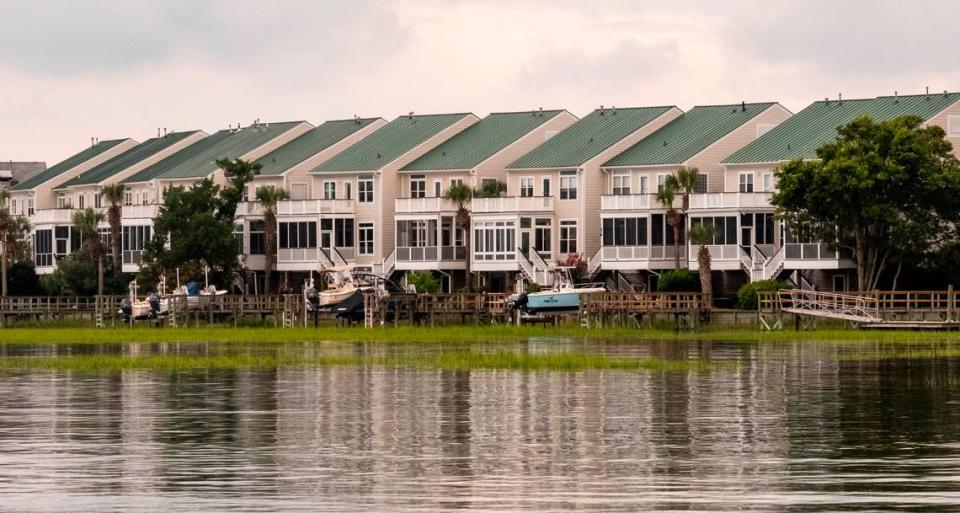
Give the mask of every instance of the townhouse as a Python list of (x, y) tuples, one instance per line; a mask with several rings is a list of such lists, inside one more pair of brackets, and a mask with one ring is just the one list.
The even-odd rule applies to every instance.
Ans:
[(123, 272), (134, 272), (138, 270), (142, 252), (152, 233), (152, 219), (156, 216), (165, 190), (171, 187), (192, 185), (207, 177), (220, 185), (226, 184), (222, 171), (215, 162), (224, 158), (254, 161), (310, 130), (313, 126), (304, 121), (280, 123), (256, 123), (245, 128), (221, 130), (136, 173), (122, 181), (126, 188), (122, 217), (123, 231)]
[(73, 178), (122, 154), (137, 145), (136, 141), (129, 139), (118, 139), (100, 142), (96, 142), (90, 147), (47, 169), (30, 177), (9, 189), (10, 196), (9, 205), (11, 214), (27, 216), (32, 224), (31, 236), (34, 248), (34, 260), (39, 274), (52, 272), (56, 261), (79, 248), (81, 242), (79, 234), (72, 229), (72, 211), (66, 208), (58, 208), (54, 188), (63, 181)]
[(457, 134), (401, 169), (401, 197), (395, 199), (396, 246), (395, 253), (395, 268), (400, 271), (431, 270), (439, 272), (443, 290), (452, 291), (466, 283), (468, 232), (458, 225), (456, 217), (458, 205), (443, 198), (445, 191), (455, 184), (462, 183), (475, 190), (490, 180), (507, 183), (505, 166), (539, 145), (576, 121), (576, 117), (564, 110), (540, 110), (533, 111), (493, 113)]
[(396, 207), (395, 198), (411, 195), (409, 190), (404, 191), (400, 170), (429, 151), (479, 120), (475, 115), (469, 113), (418, 115), (411, 114), (397, 118), (310, 171), (314, 191), (357, 191), (335, 212), (306, 216), (300, 220), (285, 220), (279, 223), (278, 268), (282, 270), (314, 266), (323, 262), (323, 253), (335, 264), (349, 263), (388, 275), (394, 271), (395, 257), (394, 249), (395, 237), (394, 211)]
[(471, 269), (480, 273), (481, 284), (491, 290), (506, 290), (519, 284), (518, 277), (544, 286), (552, 282), (548, 270), (569, 255), (590, 256), (600, 248), (600, 199), (604, 184), (601, 164), (682, 114), (679, 108), (671, 106), (629, 108), (600, 108), (574, 123), (506, 166), (507, 196), (497, 198), (475, 198), (472, 202), (473, 243), (471, 250)]
[[(707, 223), (715, 227), (713, 244), (709, 246), (715, 270), (740, 270), (740, 236), (745, 244), (766, 243), (766, 230), (754, 235), (747, 226), (754, 226), (746, 217), (755, 215), (752, 209), (759, 208), (757, 225), (772, 224), (772, 212), (769, 208), (769, 195), (725, 195), (725, 176), (721, 161), (790, 117), (791, 113), (779, 104), (768, 102), (694, 107), (603, 164), (604, 190), (600, 207), (602, 249), (591, 260), (589, 269), (593, 275), (602, 270), (622, 289), (654, 288), (658, 272), (673, 268), (675, 247), (679, 249), (682, 267), (697, 268), (696, 253), (688, 250), (684, 235), (689, 224)], [(699, 180), (690, 198), (689, 209), (682, 227), (680, 244), (675, 246), (673, 229), (667, 222), (667, 205), (659, 204), (657, 197), (667, 178), (681, 167), (697, 168)], [(679, 195), (672, 206), (682, 211), (682, 202)], [(742, 216), (743, 230), (736, 225)]]
[[(288, 192), (289, 199), (277, 204), (277, 219), (284, 224), (284, 244), (289, 246), (289, 223), (317, 220), (318, 216), (346, 213), (352, 210), (353, 186), (351, 182), (324, 182), (322, 190), (314, 190), (313, 177), (307, 173), (320, 164), (376, 131), (387, 123), (383, 118), (354, 118), (356, 119), (327, 121), (312, 129), (255, 161), (262, 168), (248, 188), (245, 201), (238, 210), (237, 231), (243, 233), (241, 250), (246, 268), (253, 273), (258, 287), (262, 286), (265, 258), (265, 230), (262, 208), (256, 197), (258, 188), (272, 186)], [(317, 269), (318, 261), (286, 260), (279, 267), (281, 271), (312, 271)], [(333, 265), (329, 255), (318, 252), (317, 256), (326, 265)]]
[[(863, 99), (823, 100), (814, 103), (723, 160), (723, 193), (714, 200), (721, 211), (740, 216), (742, 272), (745, 280), (789, 278), (795, 286), (839, 291), (855, 288), (855, 264), (843, 254), (832, 250), (828, 244), (794, 233), (780, 221), (771, 221), (773, 210), (768, 200), (776, 186), (774, 172), (780, 164), (795, 159), (816, 159), (816, 148), (836, 138), (836, 129), (862, 115), (868, 115), (877, 120), (886, 120), (906, 115), (919, 116), (928, 125), (941, 125), (954, 147), (954, 153), (960, 156), (960, 93), (944, 93), (903, 96), (887, 96)], [(743, 208), (743, 199), (751, 196), (754, 204), (767, 204), (765, 208)], [(756, 212), (751, 223), (750, 212)], [(761, 211), (766, 219), (759, 217)]]

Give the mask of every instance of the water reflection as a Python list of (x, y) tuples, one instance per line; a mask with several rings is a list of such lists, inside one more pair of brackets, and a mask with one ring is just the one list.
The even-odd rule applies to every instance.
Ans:
[[(248, 511), (442, 511), (565, 510), (618, 511), (871, 510), (953, 511), (959, 501), (960, 433), (955, 382), (956, 358), (879, 361), (841, 358), (842, 346), (808, 343), (757, 345), (742, 344), (653, 342), (640, 344), (575, 345), (575, 349), (641, 356), (708, 359), (739, 362), (712, 372), (566, 372), (459, 371), (366, 367), (251, 369), (164, 373), (137, 371), (108, 374), (35, 371), (6, 372), (0, 379), (0, 502), (4, 510), (40, 511), (213, 510)], [(133, 350), (129, 347), (35, 347), (4, 349), (34, 356), (55, 351)], [(571, 350), (571, 343), (535, 342), (529, 351)], [(343, 351), (366, 351), (362, 346), (344, 346)], [(208, 348), (184, 346), (175, 350), (200, 351)]]

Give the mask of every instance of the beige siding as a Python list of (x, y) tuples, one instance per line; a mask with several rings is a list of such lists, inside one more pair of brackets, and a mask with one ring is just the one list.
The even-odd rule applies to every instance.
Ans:
[(742, 173), (752, 173), (754, 177), (754, 192), (762, 192), (763, 175), (766, 173), (773, 173), (779, 163), (769, 163), (767, 164), (757, 164), (731, 165), (725, 166), (724, 173), (724, 188), (722, 192), (739, 192), (739, 175)]
[(700, 172), (706, 174), (708, 178), (708, 192), (723, 192), (726, 185), (723, 168), (720, 163), (725, 159), (757, 138), (758, 125), (776, 125), (783, 122), (791, 116), (790, 112), (778, 104), (775, 104), (740, 127), (734, 130), (686, 162), (685, 166), (698, 168)]
[[(578, 251), (588, 260), (599, 249), (601, 241), (601, 219), (599, 215), (601, 204), (601, 196), (605, 193), (607, 180), (600, 167), (604, 162), (617, 155), (674, 119), (682, 113), (678, 108), (672, 108), (651, 122), (610, 147), (583, 165), (579, 183), (578, 200), (570, 203), (579, 203), (580, 210), (575, 217), (579, 220), (578, 227)], [(557, 210), (557, 219), (574, 218), (573, 213), (568, 211), (566, 206), (559, 206)], [(558, 200), (556, 204), (566, 203)], [(555, 235), (555, 240), (559, 237)]]
[(127, 140), (75, 167), (70, 169), (56, 177), (32, 189), (35, 202), (34, 206), (36, 210), (56, 208), (56, 194), (52, 191), (61, 184), (98, 165), (136, 146), (137, 142), (131, 139)]
[[(476, 181), (473, 185), (477, 185), (485, 178), (494, 178), (506, 182), (508, 178), (505, 168), (522, 156), (528, 153), (546, 141), (548, 133), (555, 133), (568, 127), (577, 121), (577, 117), (567, 111), (563, 111), (551, 119), (478, 165), (474, 169)], [(512, 188), (507, 190), (515, 191), (518, 189)]]
[[(945, 132), (949, 130), (948, 121), (949, 117), (954, 116), (960, 117), (960, 101), (953, 104), (928, 120), (926, 124), (937, 125), (943, 128)], [(960, 135), (950, 135), (948, 132), (947, 137), (953, 145), (954, 150), (954, 154), (960, 158)], [(954, 127), (960, 126), (960, 119), (955, 118)]]
[[(312, 182), (308, 172), (351, 146), (369, 135), (387, 123), (384, 119), (377, 119), (366, 126), (291, 168), (283, 173), (284, 179), (284, 184)], [(314, 198), (320, 197), (318, 196), (311, 196)], [(338, 196), (340, 191), (338, 186)], [(317, 190), (318, 195), (321, 190)]]

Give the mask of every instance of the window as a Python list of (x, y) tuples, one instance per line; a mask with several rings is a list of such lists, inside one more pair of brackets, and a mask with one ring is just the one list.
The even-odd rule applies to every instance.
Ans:
[(34, 237), (34, 258), (37, 266), (53, 266), (52, 230), (46, 229), (44, 230), (36, 230)]
[(348, 181), (344, 181), (346, 182), (343, 182), (344, 194), (344, 199), (348, 200), (352, 199), (352, 182)]
[(702, 194), (707, 192), (708, 188), (708, 179), (707, 175), (699, 172), (696, 176), (696, 181), (694, 185), (694, 193)]
[(542, 177), (542, 196), (547, 197), (551, 196), (551, 181), (549, 177)]
[(250, 246), (249, 251), (249, 255), (264, 255), (265, 253), (266, 244), (265, 221), (259, 220), (254, 221), (250, 221), (249, 226), (250, 238), (249, 242)]
[(514, 260), (516, 252), (514, 221), (476, 221), (474, 225), (474, 255), (477, 260)]
[(279, 247), (282, 249), (292, 249), (317, 248), (316, 240), (317, 224), (314, 220), (310, 222), (289, 222), (279, 223)]
[(753, 181), (753, 172), (748, 172), (744, 173), (739, 173), (739, 192), (744, 193), (750, 193), (754, 192)]
[(358, 231), (359, 250), (359, 254), (364, 255), (371, 255), (374, 251), (374, 232), (373, 223), (360, 223)]
[(441, 197), (442, 195), (442, 185), (441, 180), (437, 179), (435, 180), (434, 181), (434, 197)]
[(81, 194), (78, 197), (78, 208), (80, 209), (84, 209), (85, 207), (85, 195)]
[[(250, 185), (243, 188), (241, 201), (246, 202), (250, 201), (250, 191), (254, 189), (254, 185)], [(255, 197), (255, 192), (254, 195)]]
[(639, 194), (649, 194), (649, 176), (639, 176)]
[(667, 178), (667, 177), (671, 175), (665, 174), (658, 174), (657, 177), (657, 191), (658, 193), (662, 192), (666, 184)]
[(146, 191), (144, 191), (141, 198), (141, 204), (144, 205), (148, 205), (149, 203), (149, 193)]
[(551, 256), (552, 245), (551, 240), (551, 219), (546, 218), (542, 219), (535, 219), (534, 224), (534, 248), (544, 260), (549, 260)]
[(561, 200), (573, 199), (577, 199), (577, 178), (575, 170), (574, 172), (562, 172), (560, 178), (560, 193), (559, 195)]
[(11, 199), (10, 202), (10, 213), (14, 215), (15, 215), (19, 214), (18, 209), (18, 203), (16, 199)]
[(947, 135), (953, 137), (960, 136), (960, 115), (949, 115), (947, 125)]
[(577, 220), (560, 220), (559, 249), (561, 255), (576, 254), (577, 252)]
[[(774, 244), (774, 236), (776, 228), (776, 224), (774, 220), (774, 214), (770, 213), (748, 213), (740, 215), (740, 223), (743, 230), (741, 245), (748, 246), (752, 244), (770, 245)], [(749, 240), (751, 228), (753, 231), (752, 236), (754, 240)]]
[[(674, 242), (674, 234), (673, 227), (668, 223), (665, 214), (652, 214), (650, 217), (651, 231), (651, 246), (673, 246)], [(684, 224), (680, 223), (680, 238), (679, 243), (683, 244), (685, 240), (685, 233)]]
[(126, 191), (124, 195), (124, 206), (128, 206), (133, 205), (133, 193), (129, 191)]
[(417, 247), (436, 246), (436, 234), (437, 220), (409, 220), (407, 221), (397, 221), (397, 246), (402, 247)]
[(426, 180), (424, 175), (411, 175), (410, 180), (410, 198), (424, 198), (425, 194)]
[(58, 194), (57, 198), (57, 202), (58, 208), (62, 209), (65, 208), (69, 208), (69, 203), (65, 195), (61, 194)]
[(612, 191), (613, 195), (630, 195), (631, 193), (630, 179), (631, 177), (630, 173), (619, 172), (613, 175), (613, 187)]
[(372, 203), (374, 200), (374, 182), (372, 177), (360, 177), (358, 181), (358, 201), (362, 203)]
[(336, 182), (332, 181), (324, 181), (323, 184), (323, 199), (328, 200), (332, 200), (336, 199)]
[(34, 215), (34, 199), (30, 197), (27, 201), (27, 215), (30, 216)]
[(450, 179), (450, 186), (452, 187), (456, 185), (457, 186), (462, 185), (463, 183), (463, 179), (457, 178), (454, 178)]
[(713, 245), (730, 245), (737, 244), (737, 219), (734, 215), (725, 217), (699, 217), (691, 218), (691, 226), (697, 226), (701, 224), (713, 227)]
[(346, 248), (353, 248), (355, 244), (354, 241), (354, 219), (350, 218), (339, 218), (334, 220), (334, 243), (335, 247)]
[(773, 176), (771, 172), (764, 172), (762, 176), (763, 180), (762, 186), (764, 192), (771, 192), (773, 189)]
[[(305, 183), (291, 183), (289, 194), (291, 200), (305, 200), (310, 199), (309, 184)], [(331, 182), (324, 182), (324, 192), (326, 195), (326, 184)], [(332, 198), (327, 198), (324, 195), (324, 199), (334, 199)]]
[(123, 264), (139, 264), (143, 249), (151, 236), (151, 226), (122, 226), (122, 240)]
[(534, 181), (532, 177), (521, 177), (520, 180), (520, 197), (532, 197), (534, 194)]
[(94, 207), (97, 208), (101, 208), (102, 206), (102, 198), (101, 194), (95, 192), (94, 197)]
[(234, 234), (238, 247), (238, 253), (243, 256), (244, 253), (244, 236), (244, 227), (242, 223), (235, 223), (234, 228)]
[(604, 218), (602, 229), (604, 246), (643, 246), (647, 245), (647, 218), (643, 217), (637, 218)]

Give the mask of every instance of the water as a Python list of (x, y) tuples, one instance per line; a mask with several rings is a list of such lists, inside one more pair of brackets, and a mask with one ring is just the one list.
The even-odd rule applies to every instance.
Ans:
[[(669, 342), (576, 345), (576, 349), (623, 355), (710, 359), (728, 364), (706, 372), (589, 371), (579, 372), (455, 371), (366, 367), (253, 369), (180, 372), (129, 371), (105, 374), (63, 371), (3, 371), (0, 375), (0, 511), (571, 511), (956, 511), (960, 506), (960, 413), (955, 376), (958, 360), (951, 357), (875, 361), (857, 355), (874, 347), (817, 343), (737, 344)], [(93, 346), (57, 347), (38, 345), (4, 347), (6, 355), (41, 355), (53, 352), (110, 350)], [(545, 340), (517, 347), (530, 351), (566, 351), (570, 344)], [(175, 351), (207, 350), (184, 345)]]

